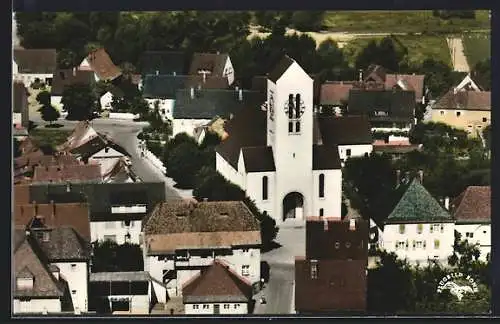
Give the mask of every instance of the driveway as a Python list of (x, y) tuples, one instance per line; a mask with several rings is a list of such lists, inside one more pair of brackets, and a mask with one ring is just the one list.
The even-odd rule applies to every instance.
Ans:
[(464, 48), (462, 40), (459, 36), (454, 38), (447, 38), (447, 42), (450, 50), (454, 71), (463, 72), (469, 72), (470, 70), (466, 57), (464, 53)]

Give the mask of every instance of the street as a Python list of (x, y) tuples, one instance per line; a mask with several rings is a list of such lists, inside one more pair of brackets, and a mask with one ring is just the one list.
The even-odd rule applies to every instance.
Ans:
[(461, 38), (447, 38), (447, 42), (450, 50), (454, 71), (463, 72), (469, 72), (470, 70), (464, 51), (463, 43)]

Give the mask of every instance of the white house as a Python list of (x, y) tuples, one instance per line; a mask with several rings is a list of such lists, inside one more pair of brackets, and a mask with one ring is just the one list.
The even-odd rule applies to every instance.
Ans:
[(425, 265), (428, 259), (435, 260), (443, 264), (447, 264), (448, 257), (453, 254), (454, 234), (454, 221), (449, 212), (437, 202), (424, 187), (418, 178), (411, 180), (407, 179), (396, 189), (396, 193), (401, 197), (384, 223), (383, 232), (379, 238), (380, 247), (388, 252), (394, 252), (401, 259), (406, 259), (413, 264), (419, 263)]
[[(183, 285), (189, 280), (199, 273), (201, 268), (210, 266), (216, 258), (223, 260), (233, 271), (244, 277), (252, 284), (257, 284), (260, 280), (260, 249), (261, 241), (260, 226), (254, 215), (250, 211), (243, 202), (202, 202), (171, 201), (158, 204), (151, 214), (144, 221), (143, 229), (145, 237), (143, 245), (145, 271), (149, 272), (151, 277), (166, 285), (169, 296), (177, 296), (181, 294)], [(159, 297), (166, 298), (166, 296), (158, 296), (158, 302), (164, 302)]]
[(51, 86), (53, 75), (56, 69), (56, 58), (57, 54), (55, 49), (33, 49), (15, 48), (13, 51), (13, 60), (12, 64), (13, 72), (13, 80), (21, 81), (28, 87), (37, 80), (38, 80)]
[(109, 91), (108, 91), (100, 97), (100, 104), (102, 109), (105, 110), (112, 110), (112, 108), (111, 104), (113, 100), (113, 94)]
[(481, 253), (480, 260), (486, 261), (491, 251), (491, 188), (488, 186), (469, 186), (466, 190), (459, 195), (451, 204), (451, 211), (455, 221), (455, 230), (460, 233), (462, 240), (466, 240), (472, 244), (478, 244)]
[(91, 242), (108, 240), (116, 242), (119, 246), (125, 243), (136, 244), (141, 244), (141, 229), (143, 216), (146, 211), (146, 205), (136, 205), (138, 206), (122, 207), (112, 207), (111, 215), (110, 215), (104, 219), (93, 219), (90, 224), (91, 232)]
[(234, 271), (223, 261), (216, 259), (206, 270), (190, 279), (184, 286), (182, 291), (185, 314), (190, 315), (200, 315), (211, 314), (216, 315), (220, 314), (229, 315), (239, 315), (248, 314), (253, 293), (252, 286), (248, 280)]
[(470, 74), (467, 74), (464, 78), (454, 89), (454, 91), (458, 92), (459, 91), (464, 90), (480, 92), (482, 91), (481, 89), (474, 81), (471, 77)]
[[(225, 126), (228, 137), (216, 148), (216, 166), (218, 171), (230, 181), (240, 186), (255, 203), (260, 210), (270, 215), (279, 224), (289, 219), (303, 222), (305, 215), (325, 215), (341, 218), (342, 177), (338, 143), (344, 145), (346, 157), (349, 145), (362, 145), (360, 150), (363, 154), (370, 152), (371, 135), (369, 129), (347, 129), (348, 132), (358, 133), (370, 139), (358, 139), (359, 134), (354, 135), (352, 142), (333, 138), (334, 134), (330, 129), (331, 120), (318, 118), (313, 109), (313, 79), (292, 59), (286, 55), (268, 76), (267, 101), (261, 107), (255, 106), (242, 109)], [(332, 122), (340, 125), (348, 120), (340, 119)]]

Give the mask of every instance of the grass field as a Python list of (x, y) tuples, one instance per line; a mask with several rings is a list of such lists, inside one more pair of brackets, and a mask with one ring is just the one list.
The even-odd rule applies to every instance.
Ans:
[[(396, 42), (396, 46), (404, 46), (408, 52), (408, 61), (413, 65), (420, 65), (425, 59), (430, 58), (443, 62), (451, 66), (451, 58), (449, 49), (446, 40), (444, 36), (434, 36), (418, 35), (412, 36), (408, 35), (394, 36)], [(380, 41), (383, 37), (373, 37), (369, 38), (357, 38), (350, 41), (343, 47), (344, 54), (351, 66), (354, 66), (355, 60), (363, 48), (372, 40)]]
[(40, 146), (49, 146), (53, 148), (56, 146), (61, 144), (65, 142), (72, 131), (70, 130), (39, 128), (37, 128), (30, 131), (30, 137)]
[(473, 68), (478, 62), (491, 57), (491, 38), (489, 33), (477, 33), (475, 34), (467, 34), (462, 36), (462, 38), (464, 49), (464, 53), (467, 59), (470, 68)]
[(420, 32), (457, 32), (469, 30), (486, 29), (490, 29), (491, 25), (488, 10), (476, 10), (476, 19), (456, 19), (444, 20), (433, 16), (431, 10), (422, 10), (419, 11), (328, 11), (325, 16), (324, 24), (327, 30), (334, 31), (359, 32), (369, 32), (373, 33), (380, 32), (411, 32), (415, 33)]

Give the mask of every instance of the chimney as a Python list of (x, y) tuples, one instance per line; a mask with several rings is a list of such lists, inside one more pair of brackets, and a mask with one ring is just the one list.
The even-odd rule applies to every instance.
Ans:
[(350, 219), (349, 222), (349, 231), (355, 231), (356, 229), (356, 220), (354, 219)]
[(329, 228), (328, 221), (326, 218), (323, 218), (324, 231), (328, 231)]
[(201, 74), (203, 75), (202, 79), (203, 77), (203, 83), (207, 82), (206, 81), (206, 73)]
[(445, 197), (444, 202), (444, 206), (446, 210), (449, 210), (449, 197)]
[(159, 74), (159, 70), (156, 70), (155, 73), (158, 77)]
[(423, 183), (423, 177), (424, 173), (423, 175), (423, 170), (419, 170), (418, 173), (419, 177), (419, 181), (422, 185)]
[(74, 67), (73, 70), (73, 76), (76, 76), (76, 67)]
[(243, 101), (243, 91), (244, 90), (240, 89), (238, 91), (238, 97), (239, 101)]
[(190, 95), (191, 99), (194, 99), (194, 89), (192, 86), (190, 89)]
[(362, 69), (359, 69), (359, 81), (361, 82), (363, 79), (363, 73)]
[(235, 90), (238, 91), (239, 91), (239, 86), (235, 86)]
[(396, 187), (399, 186), (399, 185), (401, 181), (401, 172), (400, 170), (396, 170)]
[(56, 213), (56, 206), (54, 200), (51, 200), (50, 202), (52, 209), (52, 219), (54, 220)]

